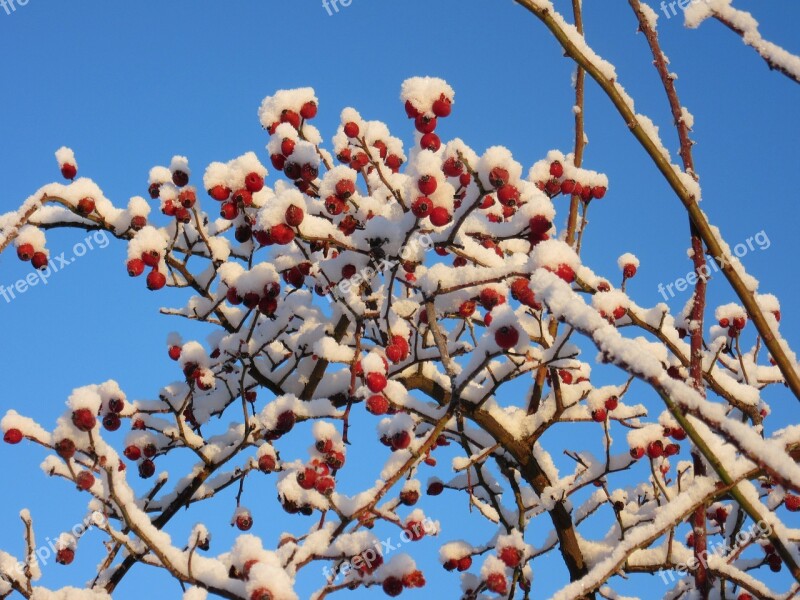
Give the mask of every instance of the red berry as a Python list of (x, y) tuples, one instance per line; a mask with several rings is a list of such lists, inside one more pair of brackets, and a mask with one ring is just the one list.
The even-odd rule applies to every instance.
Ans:
[(630, 449), (630, 456), (636, 460), (640, 459), (644, 456), (645, 452), (644, 448), (639, 447), (635, 447)]
[(300, 225), (304, 219), (304, 213), (303, 209), (298, 206), (293, 204), (289, 206), (286, 210), (285, 214), (285, 218), (286, 224), (292, 227), (296, 227)]
[(123, 453), (126, 458), (132, 461), (136, 461), (140, 459), (142, 454), (140, 448), (134, 445), (131, 445), (126, 447)]
[(116, 431), (120, 428), (121, 424), (121, 418), (116, 414), (112, 413), (107, 415), (103, 418), (103, 425), (106, 430), (111, 432)]
[(394, 576), (390, 576), (385, 579), (382, 584), (382, 589), (388, 596), (393, 597), (399, 596), (402, 592), (404, 588), (402, 580)]
[(156, 291), (162, 289), (166, 284), (166, 276), (162, 273), (156, 270), (152, 270), (148, 275), (146, 279), (147, 288), (152, 291)]
[(261, 472), (266, 473), (270, 473), (274, 471), (276, 467), (276, 462), (275, 458), (270, 455), (262, 455), (258, 460), (258, 467)]
[(153, 250), (154, 251), (146, 251), (141, 254), (141, 259), (146, 266), (152, 267), (156, 267), (159, 263), (161, 259), (160, 255), (157, 251)]
[(335, 188), (335, 192), (336, 196), (340, 199), (345, 200), (351, 197), (356, 191), (355, 182), (349, 179), (341, 179), (336, 183)]
[(280, 123), (289, 123), (297, 130), (300, 126), (301, 120), (300, 115), (296, 112), (292, 110), (283, 110), (280, 119)]
[(676, 428), (672, 428), (670, 435), (675, 439), (679, 441), (685, 440), (687, 436), (686, 432), (682, 428), (678, 427)]
[(222, 202), (221, 201), (227, 200), (231, 193), (231, 190), (225, 186), (221, 185), (217, 185), (208, 190), (209, 195), (215, 200)]
[(487, 576), (485, 583), (488, 590), (498, 594), (507, 594), (507, 579), (503, 573), (492, 573)]
[(312, 119), (316, 117), (318, 111), (318, 107), (315, 101), (308, 101), (301, 106), (300, 114), (302, 118), (308, 120)]
[(420, 147), (423, 149), (429, 150), (433, 152), (437, 152), (441, 147), (441, 140), (436, 133), (431, 132), (423, 135), (420, 140)]
[(422, 523), (415, 521), (410, 521), (406, 522), (405, 531), (409, 536), (412, 541), (418, 541), (425, 537), (425, 529)]
[(451, 216), (447, 209), (443, 207), (436, 207), (431, 210), (430, 217), (431, 224), (437, 227), (441, 227), (447, 225), (451, 220)]
[(399, 494), (399, 498), (402, 504), (406, 506), (413, 506), (418, 502), (419, 498), (419, 493), (415, 490), (404, 490)]
[(174, 184), (178, 187), (183, 187), (187, 185), (189, 181), (189, 175), (185, 172), (179, 169), (172, 172), (172, 180)]
[(392, 436), (390, 440), (390, 444), (393, 450), (400, 450), (408, 448), (411, 442), (411, 437), (408, 431), (400, 431)]
[(420, 218), (420, 219), (429, 216), (433, 209), (432, 201), (426, 196), (419, 197), (412, 203), (411, 210), (415, 217)]
[(625, 264), (623, 270), (623, 275), (625, 279), (629, 279), (635, 276), (637, 272), (637, 267), (633, 264)]
[(767, 558), (767, 562), (769, 567), (771, 571), (776, 573), (781, 571), (782, 561), (780, 557), (776, 554), (770, 554)]
[(55, 444), (54, 448), (57, 454), (61, 457), (66, 460), (73, 458), (76, 452), (76, 447), (73, 441), (68, 438), (66, 438), (59, 441)]
[(190, 209), (195, 205), (196, 201), (196, 194), (193, 188), (188, 188), (181, 191), (178, 199), (182, 207), (186, 209)]
[(84, 491), (89, 490), (93, 486), (95, 482), (95, 478), (91, 472), (87, 471), (81, 471), (76, 477), (76, 483), (79, 490)]
[(431, 133), (436, 129), (437, 123), (437, 117), (428, 117), (424, 115), (420, 115), (415, 118), (415, 127), (417, 131), (423, 134)]
[(611, 396), (606, 399), (604, 403), (606, 410), (611, 411), (615, 410), (618, 406), (619, 402), (619, 398), (616, 396)]
[(442, 169), (445, 175), (449, 177), (460, 177), (464, 172), (464, 165), (461, 160), (455, 157), (449, 157), (443, 164)]
[(648, 444), (647, 449), (647, 455), (652, 459), (658, 458), (662, 456), (664, 452), (663, 442), (660, 440), (656, 440)]
[(345, 135), (349, 138), (355, 138), (359, 135), (360, 131), (359, 125), (353, 122), (349, 122), (344, 125), (344, 131)]
[(476, 307), (476, 302), (471, 300), (463, 302), (459, 307), (458, 312), (460, 317), (465, 319), (470, 317), (474, 314)]
[(238, 515), (235, 522), (237, 527), (240, 531), (247, 531), (251, 529), (253, 524), (252, 516), (248, 513), (243, 513)]
[(78, 201), (77, 206), (77, 212), (82, 215), (87, 216), (94, 212), (95, 208), (95, 200), (89, 197), (85, 197)]
[(427, 490), (427, 495), (432, 496), (437, 496), (441, 494), (444, 489), (444, 485), (438, 481), (434, 481), (429, 484)]
[(138, 470), (139, 474), (142, 479), (147, 479), (153, 476), (155, 472), (155, 465), (152, 460), (146, 459), (139, 464)]
[(502, 561), (510, 568), (516, 568), (520, 563), (522, 559), (522, 554), (516, 547), (505, 547), (500, 550), (498, 555), (501, 561)]
[(552, 177), (559, 178), (563, 176), (564, 170), (563, 165), (558, 161), (553, 161), (550, 166), (549, 172)]
[(370, 391), (376, 394), (380, 392), (387, 387), (387, 380), (385, 375), (379, 372), (372, 372), (367, 374), (366, 379), (366, 384)]
[(65, 163), (61, 166), (60, 170), (63, 177), (68, 180), (74, 180), (77, 174), (77, 168), (73, 164)]
[(350, 167), (354, 170), (359, 171), (365, 167), (369, 164), (369, 159), (368, 155), (364, 152), (358, 152), (353, 157), (350, 163)]
[(428, 175), (424, 175), (419, 178), (417, 183), (419, 191), (425, 196), (429, 196), (435, 192), (438, 186), (436, 179), (432, 176)]
[(390, 407), (389, 402), (383, 395), (376, 394), (369, 397), (366, 402), (366, 407), (367, 411), (374, 415), (383, 415), (387, 413)]
[(500, 294), (493, 288), (485, 288), (481, 290), (479, 297), (482, 307), (488, 311), (491, 311), (494, 307), (505, 303), (505, 297)]
[(318, 174), (318, 168), (310, 164), (307, 163), (302, 165), (300, 175), (301, 179), (305, 182), (312, 182), (317, 178)]
[(792, 512), (796, 512), (800, 511), (800, 496), (793, 494), (787, 493), (784, 500), (785, 505), (787, 509)]
[(315, 483), (314, 488), (318, 493), (325, 495), (330, 495), (334, 491), (335, 487), (335, 480), (331, 477), (327, 476), (323, 476), (318, 478)]
[(545, 233), (551, 229), (552, 223), (545, 217), (541, 215), (537, 215), (529, 220), (529, 226), (532, 232), (539, 234)]
[(279, 224), (272, 227), (270, 231), (271, 238), (274, 243), (280, 245), (284, 245), (288, 244), (294, 240), (295, 234), (293, 230), (286, 224)]
[(404, 353), (401, 347), (397, 345), (391, 344), (386, 348), (386, 355), (389, 360), (393, 363), (398, 363), (404, 359)]
[(264, 588), (258, 588), (251, 593), (250, 600), (273, 600), (274, 598), (272, 594), (268, 589)]
[(20, 244), (17, 248), (17, 254), (19, 259), (23, 261), (30, 261), (33, 256), (35, 252), (33, 245), (28, 243), (23, 243), (25, 244)]
[(568, 265), (563, 263), (558, 265), (557, 269), (554, 271), (557, 276), (563, 280), (568, 283), (574, 282), (575, 278), (575, 273), (573, 269)]
[(508, 184), (501, 186), (497, 191), (498, 199), (503, 205), (512, 206), (518, 204), (520, 197), (520, 192), (515, 186)]
[(495, 167), (490, 170), (489, 175), (489, 180), (492, 186), (498, 188), (503, 185), (508, 183), (510, 175), (508, 171), (504, 168), (500, 167)]
[(335, 196), (329, 196), (325, 202), (325, 206), (326, 210), (330, 215), (335, 216), (340, 214), (344, 211), (346, 206), (344, 202), (340, 199)]
[(317, 477), (317, 472), (312, 468), (308, 467), (303, 470), (297, 473), (297, 482), (303, 489), (308, 490), (313, 489), (315, 485)]
[(72, 414), (72, 421), (76, 428), (84, 432), (92, 431), (96, 424), (96, 418), (92, 411), (86, 408), (76, 409)]
[(259, 173), (251, 172), (246, 175), (245, 180), (245, 186), (248, 191), (252, 193), (256, 193), (262, 190), (264, 186), (264, 178)]
[(13, 445), (19, 444), (22, 440), (24, 436), (20, 430), (16, 429), (10, 429), (5, 432), (4, 437), (4, 442)]
[(385, 162), (386, 165), (392, 172), (397, 173), (402, 165), (402, 161), (399, 156), (393, 154), (389, 154), (386, 159)]
[(495, 333), (495, 343), (503, 349), (507, 350), (517, 345), (519, 338), (519, 333), (516, 328), (509, 326), (502, 326)]
[(145, 262), (138, 258), (134, 258), (127, 262), (127, 269), (129, 276), (134, 277), (140, 276), (144, 272), (145, 268)]
[(48, 259), (47, 255), (43, 252), (35, 252), (31, 259), (31, 263), (34, 268), (40, 270), (44, 269), (48, 264)]
[(418, 570), (413, 571), (403, 576), (402, 580), (405, 587), (411, 589), (424, 587), (426, 583), (424, 576), (422, 572)]
[(668, 457), (678, 454), (680, 450), (680, 446), (678, 444), (670, 443), (664, 447), (664, 455)]
[(276, 430), (282, 433), (287, 433), (292, 430), (296, 422), (296, 418), (295, 414), (291, 411), (286, 411), (278, 415), (276, 426)]
[(443, 95), (438, 99), (434, 102), (432, 106), (432, 112), (438, 117), (446, 118), (451, 114), (452, 108), (452, 101), (448, 98)]
[(405, 110), (408, 118), (415, 118), (420, 115), (420, 111), (412, 104), (410, 100), (405, 101)]
[(57, 563), (63, 565), (70, 565), (74, 561), (75, 555), (75, 551), (71, 548), (62, 548), (57, 551), (56, 560)]
[(600, 199), (604, 197), (606, 193), (606, 187), (602, 186), (596, 186), (591, 189), (592, 196), (596, 199)]
[(603, 422), (606, 420), (607, 414), (606, 410), (603, 408), (599, 408), (592, 411), (592, 419), (596, 422)]

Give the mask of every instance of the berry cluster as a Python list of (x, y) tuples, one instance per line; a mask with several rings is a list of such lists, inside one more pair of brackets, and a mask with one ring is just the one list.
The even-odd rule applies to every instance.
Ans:
[(593, 172), (575, 167), (570, 159), (561, 155), (558, 159), (550, 160), (545, 173), (538, 163), (532, 169), (532, 174), (536, 174), (535, 182), (538, 188), (546, 193), (549, 197), (553, 198), (559, 195), (579, 196), (584, 203), (588, 203), (593, 199), (600, 199), (605, 196), (607, 189), (607, 182), (604, 177)]

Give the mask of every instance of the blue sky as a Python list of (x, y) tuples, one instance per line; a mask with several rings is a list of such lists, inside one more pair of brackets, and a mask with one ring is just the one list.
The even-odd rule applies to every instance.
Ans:
[[(31, 0), (8, 16), (0, 7), (0, 69), (5, 95), (0, 116), (0, 212), (14, 209), (41, 184), (58, 179), (53, 151), (66, 144), (76, 151), (82, 175), (91, 177), (119, 204), (146, 192), (147, 170), (177, 154), (187, 154), (198, 173), (210, 160), (227, 160), (254, 149), (266, 164), (266, 137), (255, 116), (260, 99), (280, 88), (313, 85), (322, 104), (317, 124), (329, 141), (343, 106), (355, 106), (367, 118), (382, 120), (408, 143), (413, 137), (398, 98), (401, 81), (414, 74), (444, 77), (456, 90), (454, 114), (440, 127), (443, 138), (461, 137), (478, 152), (496, 143), (508, 146), (526, 169), (553, 147), (569, 152), (572, 146), (572, 64), (537, 20), (509, 1), (407, 0), (402, 3), (356, 0), (331, 17), (317, 0), (282, 2), (143, 1), (112, 6), (103, 2), (58, 3)], [(800, 316), (792, 304), (799, 290), (796, 268), (789, 258), (796, 250), (798, 147), (800, 128), (797, 85), (769, 70), (751, 49), (717, 23), (707, 23), (695, 32), (662, 15), (660, 31), (685, 106), (695, 115), (695, 156), (705, 195), (703, 207), (733, 246), (762, 231), (771, 243), (742, 259), (766, 290), (784, 299), (782, 331), (796, 346), (800, 340)], [(206, 330), (156, 315), (159, 306), (181, 304), (181, 293), (151, 294), (125, 274), (123, 244), (94, 249), (58, 274), (9, 303), (0, 298), (1, 358), (5, 373), (0, 399), (0, 412), (13, 408), (52, 424), (73, 387), (115, 378), (131, 398), (151, 398), (178, 375), (164, 352), (166, 333), (177, 328), (187, 337), (205, 335)], [(612, 191), (594, 206), (584, 246), (588, 262), (598, 272), (617, 277), (616, 258), (632, 251), (643, 263), (630, 289), (637, 303), (648, 306), (663, 300), (656, 288), (689, 272), (686, 216), (598, 87), (588, 84), (586, 167), (608, 173)], [(53, 537), (82, 519), (84, 498), (40, 474), (41, 452), (0, 446), (9, 492), (0, 495), (0, 548), (21, 552), (19, 509), (32, 508), (40, 538)], [(665, 144), (674, 152), (676, 143), (667, 106), (643, 38), (635, 35), (635, 19), (625, 3), (586, 0), (586, 34), (598, 53), (617, 64), (620, 79), (643, 112), (661, 124)], [(738, 0), (735, 4), (756, 14), (766, 37), (797, 52), (796, 23), (800, 22), (800, 4), (787, 0), (766, 3)], [(194, 521), (207, 519), (218, 533), (215, 550), (221, 552), (232, 537), (224, 523), (233, 503), (229, 495), (210, 508), (178, 518), (176, 539), (183, 539)], [(444, 541), (464, 536), (465, 500), (445, 494), (429, 503), (432, 515), (442, 519)], [(44, 582), (53, 586), (88, 579), (98, 556), (88, 545), (72, 570), (48, 564)], [(26, 275), (28, 267), (8, 252), (0, 258), (0, 284), (8, 286)], [(786, 392), (773, 390), (776, 423), (797, 422), (797, 407)], [(138, 596), (158, 579), (131, 576), (114, 597), (124, 600)], [(545, 597), (559, 586), (543, 561), (536, 569), (537, 597)], [(84, 237), (78, 231), (50, 234), (50, 249), (68, 252)], [(260, 519), (268, 545), (286, 525), (282, 512)], [(429, 568), (430, 590), (444, 590), (456, 577)], [(422, 564), (436, 552), (436, 542), (425, 541), (412, 553)], [(733, 301), (723, 280), (712, 283), (713, 302)], [(267, 483), (251, 492), (251, 505), (274, 495)], [(364, 453), (363, 468), (376, 478), (379, 465)], [(363, 419), (364, 438), (371, 437), (373, 421)], [(688, 295), (669, 301), (678, 310)], [(163, 597), (178, 597), (171, 586)], [(566, 214), (559, 204), (559, 224)]]

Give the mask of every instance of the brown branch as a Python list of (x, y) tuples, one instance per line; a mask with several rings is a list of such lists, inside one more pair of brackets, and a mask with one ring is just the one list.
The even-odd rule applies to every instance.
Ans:
[(541, 20), (556, 38), (568, 56), (585, 68), (587, 73), (596, 81), (608, 96), (633, 134), (646, 151), (685, 207), (699, 235), (744, 306), (796, 399), (800, 402), (800, 376), (773, 332), (753, 293), (748, 287), (742, 276), (730, 263), (731, 257), (715, 234), (707, 218), (699, 206), (698, 200), (663, 152), (659, 142), (650, 137), (649, 130), (645, 129), (614, 79), (607, 77), (601, 68), (579, 48), (561, 24), (561, 20), (554, 17), (552, 11), (541, 6), (533, 0), (514, 0)]
[[(654, 64), (663, 84), (676, 127), (680, 143), (680, 154), (685, 170), (696, 182), (698, 179), (693, 163), (692, 147), (693, 143), (689, 136), (689, 127), (685, 119), (673, 77), (671, 77), (667, 67), (667, 60), (660, 46), (657, 32), (644, 12), (639, 0), (628, 0), (639, 22), (639, 30), (645, 35), (654, 60)], [(691, 386), (705, 397), (703, 362), (703, 338), (707, 283), (704, 275), (707, 268), (702, 240), (696, 227), (690, 220), (690, 228), (693, 266), (697, 278), (690, 315), (690, 357), (689, 366)], [(708, 600), (711, 586), (705, 562), (700, 560), (707, 551), (706, 506), (700, 503), (692, 515), (692, 524), (694, 536), (693, 552), (699, 566), (694, 573), (694, 584), (702, 600)], [(705, 466), (697, 449), (693, 449), (692, 454), (696, 477), (705, 475)]]
[(800, 78), (797, 73), (790, 70), (784, 65), (774, 59), (764, 48), (765, 44), (773, 45), (771, 43), (764, 40), (759, 35), (757, 40), (753, 40), (751, 36), (752, 32), (747, 32), (732, 21), (731, 17), (735, 15), (746, 15), (751, 18), (749, 13), (728, 7), (724, 15), (718, 11), (713, 11), (713, 16), (721, 23), (737, 34), (743, 39), (744, 43), (752, 47), (761, 57), (766, 63), (771, 70), (774, 70), (784, 75), (796, 83), (800, 83)]

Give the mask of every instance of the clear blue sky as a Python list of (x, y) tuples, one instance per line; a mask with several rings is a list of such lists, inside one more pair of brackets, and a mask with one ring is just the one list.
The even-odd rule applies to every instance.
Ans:
[[(396, 134), (410, 142), (412, 134), (398, 99), (400, 82), (412, 75), (440, 75), (456, 89), (455, 114), (441, 126), (443, 138), (462, 137), (478, 151), (495, 144), (507, 145), (526, 168), (552, 148), (572, 149), (572, 65), (541, 24), (510, 1), (356, 0), (331, 17), (317, 0), (218, 2), (180, 0), (127, 3), (30, 1), (8, 16), (0, 7), (0, 71), (4, 94), (0, 119), (0, 213), (15, 208), (40, 185), (58, 178), (53, 152), (63, 144), (75, 149), (83, 176), (94, 177), (107, 195), (123, 206), (131, 195), (144, 195), (149, 167), (167, 163), (173, 154), (187, 154), (198, 173), (212, 160), (226, 160), (255, 149), (266, 164), (266, 139), (255, 114), (261, 99), (279, 88), (313, 85), (322, 103), (317, 125), (329, 141), (343, 106), (354, 105), (365, 117), (384, 120)], [(796, 253), (800, 124), (798, 86), (768, 69), (752, 50), (718, 24), (708, 22), (695, 32), (661, 16), (661, 38), (676, 73), (683, 104), (695, 115), (696, 160), (705, 192), (704, 208), (732, 245), (764, 230), (772, 245), (744, 257), (745, 266), (784, 301), (783, 332), (800, 348), (797, 270), (789, 258)], [(178, 328), (187, 338), (205, 332), (155, 314), (160, 305), (181, 303), (180, 293), (151, 294), (124, 273), (125, 246), (115, 244), (90, 252), (61, 273), (8, 304), (0, 298), (2, 386), (0, 414), (13, 407), (51, 426), (73, 387), (115, 378), (131, 398), (150, 398), (179, 375), (164, 353), (166, 332)], [(587, 94), (587, 167), (608, 173), (612, 191), (593, 208), (584, 250), (593, 269), (616, 277), (616, 257), (629, 250), (639, 256), (643, 267), (630, 289), (639, 305), (661, 302), (656, 286), (687, 274), (685, 214), (603, 95), (590, 82)], [(22, 553), (18, 510), (32, 508), (40, 538), (53, 537), (81, 520), (85, 499), (39, 473), (42, 452), (0, 446), (8, 491), (0, 496), (0, 548)], [(597, 51), (617, 64), (620, 78), (642, 111), (659, 122), (668, 148), (677, 148), (667, 108), (644, 41), (625, 2), (585, 2), (587, 36)], [(796, 51), (800, 4), (791, 0), (736, 1), (761, 19), (763, 35)], [(214, 550), (222, 553), (232, 537), (224, 522), (232, 506), (230, 494), (208, 509), (178, 518), (176, 540), (182, 544), (193, 521), (206, 520), (217, 534)], [(465, 497), (445, 494), (428, 504), (432, 515), (442, 519), (443, 541), (467, 536)], [(72, 570), (48, 564), (43, 583), (54, 586), (88, 579), (99, 555), (86, 544)], [(173, 584), (154, 595), (152, 571), (140, 566), (114, 597), (179, 597)], [(546, 560), (535, 564), (537, 598), (546, 597), (563, 582)], [(29, 269), (8, 252), (0, 258), (0, 284), (11, 285)], [(285, 525), (282, 511), (255, 515), (268, 546)], [(798, 421), (796, 405), (785, 392), (775, 390), (776, 424)], [(428, 569), (429, 592), (446, 590), (456, 579), (435, 567)], [(248, 490), (247, 503), (274, 506), (274, 493), (267, 484)], [(78, 232), (51, 234), (49, 244), (56, 254), (83, 238)], [(439, 545), (426, 540), (411, 552), (424, 565)], [(712, 286), (713, 301), (731, 302), (725, 283), (718, 279)], [(364, 454), (361, 466), (372, 479), (380, 466)], [(640, 582), (626, 590), (654, 598)], [(300, 587), (301, 598), (322, 582), (314, 575), (311, 587)], [(370, 438), (374, 421), (363, 420), (364, 438)], [(687, 298), (683, 294), (670, 303), (678, 310)]]

